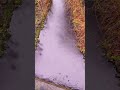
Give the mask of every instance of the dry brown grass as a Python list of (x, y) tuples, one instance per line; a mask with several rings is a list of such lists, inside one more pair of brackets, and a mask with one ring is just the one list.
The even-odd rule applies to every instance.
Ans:
[(85, 52), (85, 6), (82, 4), (84, 3), (83, 0), (66, 0), (67, 8), (68, 11), (69, 9), (70, 13), (70, 20), (72, 21), (73, 27), (77, 41), (77, 46), (82, 53), (84, 54)]
[(52, 2), (52, 0), (35, 0), (35, 47), (37, 45), (40, 32), (44, 27), (44, 23), (46, 18), (51, 6)]

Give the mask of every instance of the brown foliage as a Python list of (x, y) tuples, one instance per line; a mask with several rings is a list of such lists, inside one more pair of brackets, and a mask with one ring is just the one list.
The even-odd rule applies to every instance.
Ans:
[(82, 53), (85, 53), (85, 15), (84, 11), (85, 13), (85, 8), (83, 4), (84, 2), (81, 0), (66, 0), (67, 8), (69, 11), (70, 9), (70, 18), (72, 22), (73, 26), (73, 30), (74, 30), (77, 42), (77, 45), (79, 49)]

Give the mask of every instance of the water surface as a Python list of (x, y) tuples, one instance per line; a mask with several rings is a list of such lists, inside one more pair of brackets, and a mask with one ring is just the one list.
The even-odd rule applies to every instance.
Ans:
[(71, 28), (67, 20), (67, 18), (65, 10), (64, 0), (53, 0), (52, 10), (51, 8), (52, 13), (49, 13), (45, 27), (41, 32), (39, 38), (40, 42), (36, 51), (35, 62), (35, 73), (39, 78), (43, 78), (48, 79), (56, 83), (61, 84), (75, 88), (79, 89), (80, 90), (85, 90), (85, 68), (83, 56), (75, 45), (76, 42), (75, 37)]

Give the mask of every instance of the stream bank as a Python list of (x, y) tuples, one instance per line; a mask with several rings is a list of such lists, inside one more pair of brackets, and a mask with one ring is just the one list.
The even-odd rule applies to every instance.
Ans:
[(8, 42), (11, 36), (11, 32), (9, 30), (11, 20), (13, 13), (13, 11), (21, 5), (22, 1), (23, 0), (0, 0), (0, 58), (4, 55), (6, 54), (6, 50), (7, 50), (9, 46), (8, 47)]
[[(99, 43), (101, 39), (99, 33), (99, 29), (96, 19), (95, 15), (91, 9), (88, 9), (86, 13), (87, 17), (86, 15), (86, 44), (87, 42), (86, 47), (86, 90), (120, 90), (119, 84), (119, 80), (115, 77), (116, 72), (114, 67), (113, 64), (108, 62), (107, 59), (102, 56), (103, 55), (103, 51), (102, 50), (100, 46), (99, 48)], [(92, 84), (91, 82), (92, 80)]]
[(34, 22), (35, 19), (34, 14), (34, 0), (23, 0), (22, 5), (13, 12), (13, 14), (10, 25), (9, 31), (10, 31), (12, 36), (8, 42), (8, 43), (10, 46), (10, 47), (7, 51), (8, 53), (2, 58), (0, 58), (0, 90), (33, 90), (34, 88), (34, 79), (31, 77), (34, 77), (34, 70), (35, 66), (34, 55), (35, 50), (34, 49), (34, 28), (35, 30), (34, 25), (35, 25)]

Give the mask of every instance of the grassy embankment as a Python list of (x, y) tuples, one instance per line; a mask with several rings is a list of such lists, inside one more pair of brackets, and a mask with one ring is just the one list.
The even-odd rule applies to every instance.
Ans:
[(98, 22), (100, 25), (100, 29), (102, 32), (102, 38), (101, 45), (102, 47), (105, 51), (105, 55), (108, 59), (108, 60), (113, 62), (115, 65), (118, 72), (120, 73), (120, 0), (96, 0), (95, 5), (95, 9)]
[(38, 42), (40, 42), (38, 40), (40, 32), (44, 27), (44, 25), (46, 18), (51, 6), (52, 2), (52, 0), (35, 0), (35, 47), (36, 47)]
[(8, 30), (10, 23), (11, 19), (14, 9), (18, 7), (20, 4), (21, 6), (22, 0), (9, 0), (9, 1), (8, 3), (7, 0), (6, 0), (7, 1), (3, 3), (4, 2), (0, 2), (0, 14), (1, 12), (0, 19), (0, 57), (4, 55), (5, 53), (5, 51), (7, 47), (7, 42), (9, 39), (11, 35), (9, 30)]
[(82, 0), (66, 0), (67, 11), (69, 14), (70, 22), (72, 22), (74, 33), (75, 31), (75, 34), (77, 42), (77, 46), (82, 53), (85, 54), (85, 10), (84, 1)]

